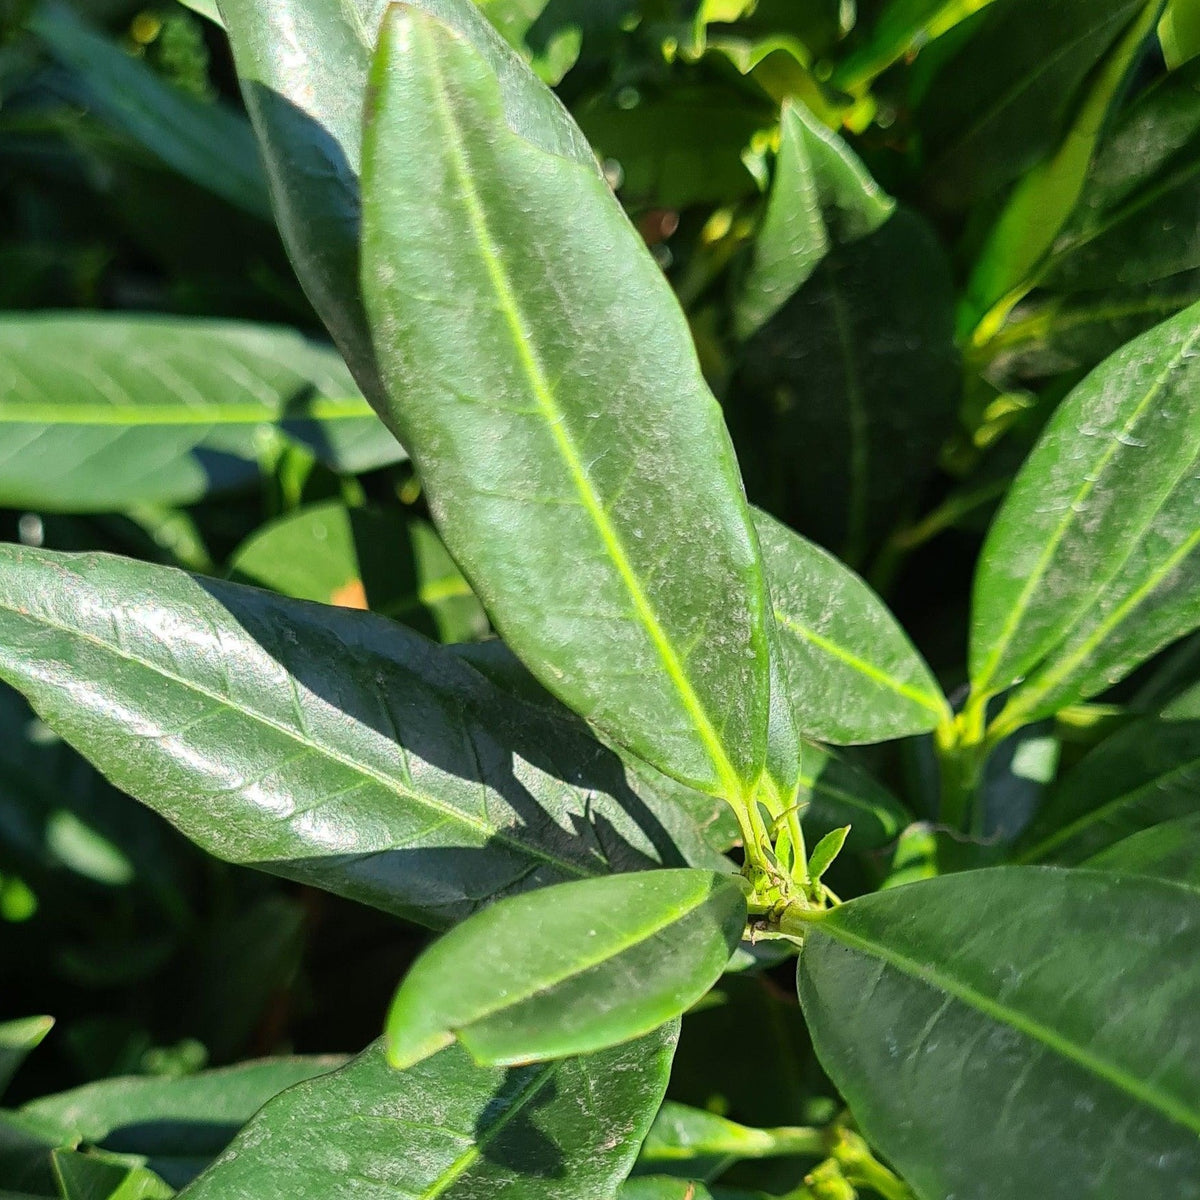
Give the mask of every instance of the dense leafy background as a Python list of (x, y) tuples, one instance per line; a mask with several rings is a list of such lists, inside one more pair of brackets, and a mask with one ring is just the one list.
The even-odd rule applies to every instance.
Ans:
[[(1200, 24), (1192, 0), (862, 0), (490, 0), (422, 3), (468, 30), (432, 52), (450, 76), (482, 60), (501, 70), (441, 129), (403, 121), (430, 79), (377, 64), (378, 112), (363, 143), (362, 104), (382, 2), (317, 0), (187, 0), (4, 0), (0, 5), (0, 676), (0, 1173), (0, 1197), (158, 1198), (189, 1184), (269, 1099), (293, 1083), (189, 1195), (250, 1196), (285, 1169), (316, 1192), (343, 1163), (275, 1132), (294, 1121), (390, 1131), (360, 1194), (560, 1195), (568, 1174), (589, 1198), (621, 1179), (669, 1089), (625, 1200), (784, 1195), (816, 1169), (811, 1196), (907, 1196), (899, 1179), (866, 1155), (861, 1131), (927, 1199), (1003, 1195), (988, 1156), (1011, 1151), (1038, 1174), (1007, 1173), (1014, 1196), (1098, 1194), (1141, 1168), (1095, 1140), (1098, 1121), (1179, 1166), (1147, 1195), (1195, 1195), (1196, 1076), (1170, 1047), (1162, 1077), (1141, 1088), (1133, 1053), (1195, 1000), (1187, 978), (1110, 958), (1120, 922), (1143, 955), (1174, 955), (1200, 885), (1200, 643), (1197, 639), (1200, 265)], [(784, 965), (763, 945), (744, 948), (676, 1035), (507, 1073), (452, 1047), (413, 1069), (396, 1097), (376, 1039), (396, 982), (439, 930), (498, 897), (623, 869), (720, 867), (740, 830), (713, 793), (765, 765), (779, 786), (799, 786), (808, 839), (852, 827), (826, 882), (849, 904), (812, 934), (799, 985), (823, 1073)], [(480, 253), (447, 272), (431, 246), (473, 230), (439, 146), (450, 140), (478, 172), (477, 209), (505, 226), (511, 296)], [(532, 407), (505, 427), (443, 391), (409, 400), (416, 378), (522, 376)], [(969, 683), (991, 730), (987, 760), (937, 761)], [(560, 437), (602, 409), (613, 416), (602, 492), (556, 508), (603, 447)], [(437, 311), (452, 287), (497, 294), (450, 330), (405, 318), (405, 288)], [(435, 1081), (451, 1140), (404, 1165)], [(1067, 1085), (1095, 1119), (1046, 1137), (1046, 1090)], [(899, 1108), (888, 1055), (901, 1023), (921, 1049)], [(973, 1107), (941, 1096), (965, 1046), (978, 1046)], [(681, 971), (687, 1002), (722, 968), (729, 912), (699, 975)], [(471, 525), (483, 511), (520, 529), (520, 560)], [(511, 448), (459, 479), (447, 468), (481, 440)], [(1104, 1013), (1119, 989), (1138, 1029), (1109, 1039)], [(516, 318), (536, 324), (540, 377), (511, 335)], [(571, 371), (592, 385), (555, 413), (552, 384)], [(1004, 1135), (975, 1146), (970, 1125), (1000, 1110)], [(506, 56), (505, 40), (554, 88), (562, 108)], [(564, 643), (588, 667), (564, 682), (555, 668)], [(979, 796), (974, 821), (954, 820), (964, 786)], [(538, 316), (572, 313), (569, 346)], [(278, 52), (291, 28), (318, 59)], [(959, 871), (1012, 861), (974, 888)], [(1054, 924), (1064, 919), (1080, 934), (1068, 959)], [(565, 547), (592, 565), (555, 575)], [(1050, 1002), (1088, 976), (1068, 1013)], [(539, 617), (569, 604), (568, 633)], [(742, 503), (722, 413), (752, 507)], [(496, 114), (525, 140), (488, 132)], [(395, 335), (376, 349), (367, 319)]]

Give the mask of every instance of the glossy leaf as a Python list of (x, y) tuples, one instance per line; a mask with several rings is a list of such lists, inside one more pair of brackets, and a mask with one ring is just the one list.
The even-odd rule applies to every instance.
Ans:
[(660, 271), (593, 164), (573, 162), (507, 124), (503, 93), (489, 62), (444, 23), (397, 5), (385, 23), (372, 76), (375, 100), (365, 139), (364, 286), (397, 427), (408, 440), (439, 530), (503, 637), (550, 691), (663, 772), (717, 795), (747, 795), (757, 779), (765, 756), (769, 698), (765, 591), (752, 526), (720, 409), (703, 381), (685, 321)]
[(1167, 65), (1170, 70), (1175, 70), (1200, 54), (1200, 11), (1192, 0), (1169, 0), (1158, 28), (1159, 35)]
[(149, 1170), (108, 1159), (103, 1156), (87, 1155), (69, 1150), (56, 1150), (53, 1155), (54, 1168), (63, 1200), (168, 1200), (176, 1193)]
[(874, 233), (829, 252), (806, 282), (745, 346), (727, 405), (754, 431), (755, 444), (767, 446), (770, 478), (778, 496), (768, 506), (789, 523), (855, 566), (896, 523), (936, 465), (937, 450), (951, 426), (961, 384), (953, 336), (953, 297), (948, 262), (932, 231), (914, 214), (901, 210)]
[(989, 533), (976, 576), (971, 629), (971, 684), (981, 694), (992, 694), (1022, 679), (996, 725), (1005, 732), (1108, 687), (1166, 644), (1192, 630), (1200, 620), (1194, 596), (1200, 561), (1200, 532), (1194, 519), (1200, 484), (1195, 464), (1200, 453), (1200, 308), (1193, 307), (1148, 332), (1105, 361), (1062, 402), (1012, 486)]
[[(364, 95), (377, 32), (388, 0), (220, 0), (246, 105), (259, 139), (280, 231), (301, 283), (367, 396), (383, 411), (385, 399), (362, 306), (359, 261), (361, 144)], [(590, 162), (590, 151), (559, 103), (523, 65), (470, 0), (421, 0), (411, 6), (433, 12), (467, 37), (498, 73), (508, 118), (524, 133), (552, 150)]]
[(733, 312), (738, 337), (747, 338), (762, 326), (791, 298), (835, 245), (848, 244), (876, 231), (895, 210), (895, 202), (880, 189), (844, 141), (816, 118), (803, 104), (785, 103), (780, 120), (780, 144), (772, 187), (761, 227), (755, 239), (752, 262)]
[(881, 741), (931, 730), (949, 714), (948, 705), (932, 673), (888, 609), (864, 581), (838, 559), (759, 510), (754, 513), (788, 680), (792, 710), (803, 735), (839, 744)]
[[(550, 85), (558, 84), (579, 58), (589, 6), (586, 2), (552, 5), (546, 0), (481, 0), (480, 8), (509, 44), (522, 53), (540, 78)], [(609, 6), (602, 4), (594, 6), (601, 9)]]
[(1116, 121), (1090, 169), (1080, 201), (1038, 283), (1059, 293), (1143, 285), (1200, 267), (1200, 241), (1191, 218), (1197, 203), (1196, 161), (1200, 153), (1200, 62), (1192, 62), (1146, 91)]
[(456, 657), (382, 617), (274, 597), (264, 592), (106, 556), (64, 556), (0, 545), (0, 676), (25, 693), (45, 720), (120, 786), (159, 812), (210, 853), (337, 892), (432, 926), (447, 926), (504, 892), (620, 870), (714, 860), (686, 816), (669, 805), (657, 810), (631, 791), (618, 758), (592, 740), (577, 722), (563, 722), (498, 690)]
[(267, 1105), (212, 1167), (181, 1195), (190, 1200), (274, 1200), (309, 1195), (361, 1200), (384, 1195), (462, 1200), (485, 1196), (493, 1200), (590, 1200), (612, 1194), (629, 1169), (662, 1098), (677, 1034), (674, 1024), (631, 1044), (584, 1057), (510, 1069), (478, 1067), (458, 1045), (400, 1074), (387, 1065), (381, 1045), (375, 1045), (336, 1074), (293, 1088)]
[(588, 1052), (640, 1036), (677, 1016), (704, 995), (721, 974), (739, 942), (746, 922), (746, 897), (731, 875), (689, 870), (643, 872), (570, 884), (498, 902), (444, 936), (418, 959), (399, 988), (387, 1019), (388, 1060), (401, 1069), (426, 1059), (457, 1039), (482, 1065), (506, 1065)]
[(54, 1018), (38, 1016), (7, 1021), (0, 1024), (0, 1093), (2, 1093), (24, 1060), (42, 1041), (54, 1025)]
[(237, 550), (230, 563), (230, 577), (290, 596), (350, 608), (367, 608), (397, 620), (443, 642), (469, 641), (488, 633), (486, 615), (429, 523), (396, 509), (374, 507), (349, 509), (337, 501), (305, 507), (259, 529)]
[(1002, 868), (947, 876), (851, 901), (810, 926), (800, 958), (799, 992), (818, 1054), (866, 1135), (924, 1197), (987, 1197), (991, 1200), (1072, 1200), (1082, 1194), (1179, 1200), (1200, 1195), (1200, 1032), (1194, 1019), (1200, 988), (1193, 949), (1200, 931), (1200, 910), (1189, 890), (1153, 880), (1076, 869)]
[(28, 1103), (18, 1115), (62, 1146), (99, 1148), (112, 1153), (139, 1156), (151, 1170), (175, 1187), (183, 1186), (221, 1152), (237, 1132), (269, 1099), (298, 1083), (337, 1069), (346, 1061), (337, 1057), (280, 1057), (178, 1078), (129, 1077), (108, 1079)]
[(1200, 813), (1194, 813), (1155, 825), (1125, 838), (1086, 860), (1083, 865), (1095, 869), (1148, 876), (1180, 883), (1200, 893)]
[(1200, 784), (1200, 720), (1171, 721), (1153, 717), (1133, 723), (1105, 739), (1052, 787), (1042, 810), (1021, 845), (1022, 861), (1050, 861), (1072, 864), (1088, 860), (1105, 849), (1153, 825), (1195, 812)]
[(827, 834), (813, 847), (809, 860), (809, 877), (814, 881), (819, 881), (838, 856), (846, 843), (851, 827), (847, 825), (834, 830)]
[(638, 1172), (647, 1175), (680, 1175), (707, 1182), (717, 1178), (734, 1163), (745, 1160), (788, 1156), (825, 1157), (826, 1141), (821, 1131), (803, 1127), (752, 1128), (727, 1119), (712, 1112), (669, 1101), (661, 1109), (647, 1137), (638, 1160)]
[(36, 315), (0, 318), (0, 504), (52, 511), (104, 511), (144, 503), (182, 504), (260, 478), (260, 457), (286, 444), (304, 447), (333, 469), (348, 472), (368, 470), (403, 457), (403, 452), (360, 395), (336, 353), (283, 328), (179, 318), (98, 314)]
[(68, 6), (55, 0), (40, 0), (30, 25), (54, 56), (75, 72), (93, 112), (129, 136), (179, 174), (251, 215), (270, 220), (270, 203), (251, 129), (242, 116), (219, 101), (203, 101), (168, 83), (113, 42), (89, 28)]
[(1144, 4), (1144, 0), (1013, 0), (989, 6), (953, 31), (947, 52), (930, 55), (930, 79), (920, 81), (917, 118), (926, 162), (924, 174), (939, 203), (956, 208), (988, 196), (1023, 173), (1059, 143), (1074, 114), (1084, 80)]

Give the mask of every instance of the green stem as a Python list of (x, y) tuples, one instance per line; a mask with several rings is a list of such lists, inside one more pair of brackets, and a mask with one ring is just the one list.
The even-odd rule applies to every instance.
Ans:
[(985, 734), (987, 696), (972, 696), (963, 710), (952, 720), (945, 721), (935, 732), (935, 744), (938, 755), (941, 782), (940, 819), (944, 824), (967, 833), (979, 834), (983, 815), (981, 807), (977, 803), (977, 795), (987, 757), (994, 743)]

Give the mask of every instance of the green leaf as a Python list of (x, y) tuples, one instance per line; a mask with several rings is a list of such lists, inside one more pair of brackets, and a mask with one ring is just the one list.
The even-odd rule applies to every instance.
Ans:
[(1200, 932), (1200, 910), (1191, 891), (1165, 882), (1078, 869), (1002, 868), (947, 876), (853, 900), (810, 925), (799, 962), (799, 991), (818, 1054), (866, 1135), (924, 1197), (988, 1196), (990, 1200), (1069, 1200), (1082, 1195), (1171, 1200), (1200, 1195), (1200, 1026), (1195, 1022), (1200, 986), (1193, 950)]
[(37, 1016), (0, 1023), (0, 1093), (2, 1093), (28, 1054), (38, 1046), (54, 1025), (54, 1018), (46, 1016)]
[(338, 501), (304, 507), (259, 529), (234, 553), (229, 569), (232, 579), (265, 587), (288, 596), (352, 608), (369, 608), (449, 644), (483, 637), (489, 629), (485, 614), (430, 524), (394, 508), (373, 507), (349, 509)]
[(148, 1168), (177, 1188), (187, 1183), (227, 1146), (239, 1129), (271, 1098), (298, 1083), (332, 1071), (343, 1065), (346, 1059), (336, 1056), (275, 1058), (178, 1078), (133, 1077), (108, 1079), (28, 1103), (18, 1116), (63, 1146), (85, 1145), (143, 1158)]
[(638, 1172), (647, 1175), (682, 1175), (707, 1182), (717, 1178), (737, 1161), (789, 1156), (826, 1157), (826, 1138), (821, 1131), (804, 1127), (752, 1128), (729, 1120), (712, 1112), (673, 1102), (666, 1102), (656, 1118), (638, 1159)]
[(550, 3), (546, 0), (478, 0), (480, 8), (509, 44), (527, 60), (539, 78), (551, 85), (557, 85), (578, 60), (587, 26), (594, 24), (596, 17), (609, 15), (608, 10), (621, 10), (632, 6), (630, 0), (573, 0), (567, 3)]
[(953, 289), (946, 255), (931, 229), (914, 214), (902, 209), (872, 234), (833, 249), (787, 303), (744, 346), (727, 405), (749, 427), (755, 446), (765, 447), (770, 481), (776, 493), (771, 510), (854, 566), (859, 564), (904, 514), (935, 467), (938, 449), (950, 430), (961, 387), (957, 353), (953, 345)]
[(589, 1200), (612, 1195), (627, 1173), (663, 1096), (678, 1029), (674, 1024), (628, 1045), (579, 1058), (509, 1069), (478, 1067), (462, 1047), (454, 1046), (402, 1073), (390, 1069), (379, 1043), (336, 1074), (293, 1088), (267, 1105), (209, 1171), (181, 1194), (188, 1200), (263, 1200), (264, 1196), (381, 1197), (486, 1197), (490, 1200)]
[(1167, 720), (1153, 716), (1133, 723), (1106, 738), (1053, 786), (1036, 821), (1020, 844), (1022, 862), (1053, 861), (1070, 865), (1089, 860), (1101, 851), (1152, 825), (1194, 812), (1200, 780), (1200, 720)]
[(70, 1150), (55, 1150), (52, 1156), (56, 1177), (59, 1183), (63, 1200), (167, 1200), (175, 1194), (173, 1190), (151, 1172), (141, 1167), (132, 1166), (101, 1156), (87, 1155)]
[(70, 556), (0, 545), (0, 676), (25, 693), (43, 718), (119, 786), (164, 816), (210, 853), (336, 892), (435, 927), (445, 927), (504, 892), (621, 870), (715, 860), (684, 813), (633, 793), (620, 761), (581, 728), (501, 691), (450, 652), (381, 617), (280, 598), (252, 589), (108, 556)]
[(1084, 865), (1090, 868), (1147, 876), (1174, 881), (1200, 892), (1200, 813), (1194, 813), (1156, 825), (1127, 837), (1084, 861)]
[(1200, 54), (1200, 9), (1193, 0), (1169, 0), (1158, 27), (1158, 32), (1168, 69), (1173, 71)]
[(217, 7), (217, 0), (179, 0), (183, 5), (192, 11), (223, 28), (223, 21)]
[(802, 734), (838, 744), (882, 741), (931, 730), (950, 715), (948, 705), (932, 673), (886, 606), (862, 579), (832, 555), (757, 509), (754, 515), (787, 674), (793, 714)]
[(83, 23), (67, 5), (52, 0), (41, 0), (29, 25), (56, 58), (75, 72), (93, 113), (133, 139), (177, 173), (251, 215), (271, 221), (269, 197), (251, 129), (242, 116), (218, 101), (203, 101), (162, 79), (153, 70)]
[[(1029, 171), (1017, 184), (996, 221), (974, 263), (959, 324), (964, 336), (975, 329), (975, 339), (983, 341), (1020, 295), (1036, 283), (1035, 272), (1073, 212), (1085, 186), (1089, 166), (1106, 122), (1159, 19), (1163, 0), (1150, 0), (1118, 41), (1087, 85), (1082, 103), (1055, 154)], [(998, 313), (987, 311), (998, 304)]]
[(931, 78), (920, 80), (916, 119), (920, 131), (925, 165), (923, 174), (939, 204), (957, 209), (990, 196), (1028, 170), (1058, 145), (1076, 112), (1084, 82), (1127, 25), (1143, 7), (1146, 0), (1013, 0), (989, 6), (956, 28), (945, 53), (930, 55)]
[(504, 93), (489, 62), (464, 38), (430, 16), (396, 5), (385, 23), (372, 76), (374, 102), (365, 137), (364, 285), (397, 427), (408, 438), (439, 530), (505, 640), (550, 691), (664, 773), (730, 799), (750, 793), (764, 764), (769, 707), (766, 601), (757, 548), (735, 460), (718, 406), (703, 381), (685, 320), (661, 272), (592, 163), (574, 162), (506, 121)]
[(1189, 216), (1195, 209), (1197, 190), (1197, 160), (1200, 155), (1200, 62), (1193, 62), (1149, 88), (1121, 114), (1093, 162), (1077, 208), (1056, 243), (1050, 260), (1039, 274), (1038, 284), (1059, 293), (1111, 289), (1118, 283), (1128, 290), (1200, 267), (1200, 239)]
[[(266, 5), (259, 0), (218, 0), (230, 37), (246, 106), (259, 139), (281, 234), (301, 282), (365, 393), (382, 412), (386, 403), (361, 300), (359, 257), (360, 203), (359, 181), (364, 95), (377, 32), (389, 0), (282, 0)], [(498, 73), (507, 113), (516, 127), (551, 150), (589, 162), (590, 150), (559, 103), (525, 67), (470, 0), (417, 0), (413, 7), (430, 10), (467, 37)]]
[(95, 314), (9, 316), (0, 320), (0, 505), (55, 511), (105, 511), (142, 503), (187, 504), (213, 492), (257, 481), (263, 455), (286, 444), (306, 447), (334, 471), (367, 471), (404, 455), (359, 393), (336, 353), (281, 327), (180, 318)]
[(498, 902), (451, 931), (422, 954), (403, 981), (387, 1017), (388, 1059), (399, 1069), (424, 1060), (458, 1039), (481, 1065), (507, 1065), (589, 1052), (642, 1035), (673, 1018), (702, 997), (722, 973), (741, 938), (747, 917), (744, 893), (731, 876), (692, 870), (640, 872), (569, 884)]
[(741, 286), (733, 312), (737, 337), (747, 339), (770, 319), (804, 283), (834, 246), (851, 243), (877, 230), (895, 210), (895, 202), (882, 191), (843, 140), (823, 124), (803, 105), (788, 101), (783, 106), (775, 174), (761, 229), (756, 236), (751, 266)]
[(1196, 627), (1200, 617), (1194, 598), (1200, 564), (1200, 531), (1194, 518), (1200, 492), (1196, 463), (1200, 450), (1200, 307), (1192, 307), (1128, 344), (1088, 376), (1059, 406), (1008, 493), (988, 535), (976, 574), (971, 627), (971, 679), (976, 695), (991, 695), (1021, 680), (995, 724), (998, 735), (1105, 689), (1162, 647)]
[(846, 842), (852, 826), (847, 825), (830, 832), (820, 839), (809, 857), (809, 876), (814, 882), (819, 881), (841, 852)]
[(697, 1181), (664, 1177), (640, 1177), (626, 1181), (621, 1187), (618, 1193), (619, 1200), (713, 1200), (713, 1194), (704, 1184)]

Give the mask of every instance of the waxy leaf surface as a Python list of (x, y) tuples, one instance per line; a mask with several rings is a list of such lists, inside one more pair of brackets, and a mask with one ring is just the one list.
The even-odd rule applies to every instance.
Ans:
[(301, 445), (334, 470), (357, 473), (400, 459), (405, 455), (360, 394), (336, 352), (282, 328), (194, 319), (97, 314), (7, 316), (0, 320), (0, 505), (56, 511), (105, 511), (142, 503), (185, 504), (214, 492), (254, 483), (260, 476), (259, 458), (285, 444)]
[(850, 901), (810, 926), (799, 963), (799, 994), (818, 1054), (865, 1134), (926, 1199), (1073, 1200), (1080, 1195), (1190, 1200), (1200, 1195), (1200, 979), (1195, 950), (1200, 934), (1200, 907), (1193, 892), (1175, 884), (1090, 870), (1010, 867), (945, 876)]
[(381, 33), (364, 144), (364, 292), (395, 420), (422, 478), (435, 524), (505, 640), (550, 691), (663, 772), (726, 797), (749, 794), (763, 768), (769, 707), (766, 597), (753, 529), (721, 410), (704, 383), (685, 320), (662, 274), (593, 163), (570, 159), (512, 126), (495, 70), (470, 42), (427, 14), (395, 5)]
[(1106, 688), (1162, 647), (1200, 625), (1200, 607), (1194, 602), (1200, 574), (1200, 470), (1200, 306), (1193, 306), (1129, 343), (1084, 379), (1061, 404), (1013, 484), (986, 540), (975, 581), (971, 634), (971, 683), (980, 693), (993, 694), (1021, 680), (997, 722), (1006, 732)]
[(509, 1069), (480, 1067), (457, 1045), (401, 1073), (389, 1067), (379, 1043), (338, 1072), (291, 1089), (268, 1104), (214, 1165), (181, 1195), (190, 1200), (392, 1200), (593, 1200), (612, 1196), (627, 1174), (664, 1093), (678, 1028), (675, 1023), (633, 1043), (584, 1057)]
[[(210, 853), (322, 887), (435, 927), (449, 925), (500, 893), (614, 871), (714, 860), (693, 825), (672, 805), (657, 811), (631, 791), (618, 758), (595, 742), (578, 723), (561, 721), (497, 689), (448, 651), (374, 614), (334, 609), (113, 557), (59, 555), (0, 545), (0, 676), (26, 694), (43, 719), (125, 790), (159, 812)], [(673, 829), (694, 849), (680, 851)]]
[(693, 870), (641, 872), (569, 884), (501, 901), (461, 924), (427, 950), (413, 966), (394, 999), (387, 1021), (387, 1053), (394, 1066), (405, 1067), (431, 1056), (457, 1038), (482, 1065), (503, 1065), (584, 1053), (640, 1036), (672, 1019), (701, 998), (719, 978), (740, 940), (746, 920), (746, 898), (731, 876)]
[(1181, 883), (1200, 894), (1200, 813), (1195, 813), (1165, 822), (1131, 835), (1086, 860), (1083, 865), (1092, 868), (1153, 877)]

